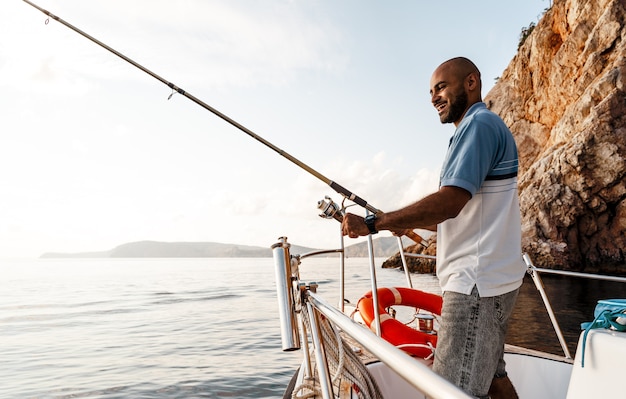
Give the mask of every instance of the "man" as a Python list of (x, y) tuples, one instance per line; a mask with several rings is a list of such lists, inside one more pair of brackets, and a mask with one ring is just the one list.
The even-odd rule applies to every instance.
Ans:
[(511, 133), (503, 121), (482, 102), (480, 72), (470, 60), (460, 57), (446, 61), (435, 70), (430, 81), (431, 101), (438, 113), (442, 123), (453, 123), (456, 129), (449, 146), (440, 176), (440, 187), (438, 191), (412, 204), (393, 212), (371, 215), (366, 218), (351, 214), (345, 216), (342, 228), (344, 234), (354, 238), (384, 229), (399, 234), (415, 228), (437, 231), (437, 274), (444, 297), (438, 341), (433, 368), (438, 373), (470, 394), (479, 398), (497, 397), (491, 388), (502, 386), (510, 390), (502, 397), (513, 398), (517, 397), (506, 375), (503, 353), (506, 329), (526, 269), (521, 256), (521, 224), (517, 188), (518, 155), (517, 148)]

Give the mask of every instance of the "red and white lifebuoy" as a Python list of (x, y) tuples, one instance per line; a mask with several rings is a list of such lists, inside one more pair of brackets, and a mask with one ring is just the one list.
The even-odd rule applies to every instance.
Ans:
[[(432, 350), (428, 348), (431, 344), (435, 348), (437, 340), (436, 334), (431, 334), (414, 329), (391, 317), (385, 309), (394, 305), (400, 305), (414, 307), (440, 316), (443, 301), (441, 296), (414, 289), (401, 287), (378, 288), (379, 313), (381, 322), (381, 335), (387, 341), (413, 355), (424, 358), (430, 357)], [(371, 290), (357, 302), (357, 309), (361, 317), (368, 327), (374, 328), (374, 308)]]

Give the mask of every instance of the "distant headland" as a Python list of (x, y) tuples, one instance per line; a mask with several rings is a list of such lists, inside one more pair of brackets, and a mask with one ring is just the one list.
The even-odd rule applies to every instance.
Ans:
[[(263, 247), (211, 242), (173, 242), (140, 241), (123, 244), (109, 250), (89, 252), (71, 253), (48, 252), (41, 255), (40, 258), (248, 258), (271, 257), (272, 253), (270, 246)], [(379, 237), (374, 240), (375, 256), (380, 257), (388, 257), (398, 252), (397, 237)], [(368, 257), (368, 252), (366, 242), (362, 242), (345, 247), (346, 255), (350, 257)], [(303, 254), (317, 249), (304, 247), (292, 244), (291, 254)]]

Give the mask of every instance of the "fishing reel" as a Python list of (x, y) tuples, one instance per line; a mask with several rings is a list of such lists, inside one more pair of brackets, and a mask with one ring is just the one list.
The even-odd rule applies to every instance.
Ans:
[(345, 207), (341, 207), (336, 203), (328, 196), (325, 196), (325, 198), (317, 202), (317, 208), (323, 212), (319, 216), (323, 218), (330, 219), (334, 219), (341, 223), (345, 214)]

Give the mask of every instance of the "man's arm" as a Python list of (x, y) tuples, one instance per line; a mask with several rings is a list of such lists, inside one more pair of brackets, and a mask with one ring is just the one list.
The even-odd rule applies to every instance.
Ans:
[[(375, 225), (378, 230), (389, 230), (396, 233), (415, 228), (434, 230), (436, 225), (448, 219), (456, 217), (471, 198), (470, 193), (464, 189), (453, 186), (444, 186), (434, 193), (408, 206), (392, 212), (378, 214)], [(343, 234), (353, 238), (369, 234), (369, 230), (365, 224), (362, 217), (348, 213), (344, 218), (342, 226)]]

